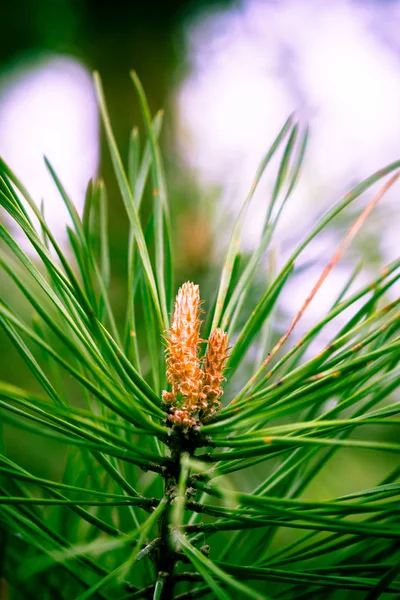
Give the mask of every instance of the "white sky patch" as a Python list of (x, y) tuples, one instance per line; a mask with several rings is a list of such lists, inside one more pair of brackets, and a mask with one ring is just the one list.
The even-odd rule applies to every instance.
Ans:
[(58, 192), (44, 164), (43, 155), (48, 158), (68, 193), (80, 212), (83, 206), (85, 191), (89, 179), (96, 175), (99, 159), (98, 112), (90, 75), (84, 67), (71, 57), (45, 56), (33, 61), (21, 61), (0, 80), (0, 154), (24, 184), (38, 205), (44, 200), (45, 215), (51, 229), (60, 240), (66, 236), (65, 227), (69, 217)]
[[(213, 13), (188, 25), (187, 38), (192, 70), (175, 92), (177, 119), (182, 133), (179, 137), (178, 150), (183, 162), (198, 173), (201, 184), (223, 186), (222, 210), (236, 212), (246, 193), (260, 160), (288, 115), (293, 109), (302, 121), (310, 124), (311, 137), (300, 183), (283, 217), (280, 235), (289, 237), (313, 223), (322, 210), (328, 207), (353, 185), (384, 165), (400, 158), (400, 44), (393, 43), (393, 31), (400, 31), (400, 2), (382, 3), (362, 3), (340, 0), (328, 3), (322, 0), (282, 0), (278, 2), (247, 0), (226, 11)], [(243, 245), (249, 249), (257, 244), (266, 200), (269, 196), (277, 167), (275, 163), (263, 183), (249, 216)], [(381, 251), (385, 261), (393, 260), (398, 253), (398, 241), (390, 242), (386, 237), (400, 228), (399, 191), (397, 187), (381, 201), (391, 208), (394, 225), (382, 233)]]

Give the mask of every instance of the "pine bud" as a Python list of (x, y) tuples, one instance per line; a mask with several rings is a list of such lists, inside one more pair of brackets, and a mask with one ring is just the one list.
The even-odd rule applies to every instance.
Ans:
[(221, 405), (219, 398), (223, 395), (222, 384), (225, 379), (223, 373), (227, 358), (228, 344), (227, 333), (218, 328), (212, 332), (209, 340), (203, 366), (204, 372), (204, 379), (203, 392), (206, 396), (207, 400), (207, 408), (205, 412), (207, 416), (215, 412)]
[(173, 321), (166, 338), (167, 344), (166, 352), (167, 372), (167, 380), (171, 387), (171, 391), (163, 391), (162, 397), (164, 402), (170, 405), (169, 418), (172, 422), (185, 428), (191, 427), (199, 423), (200, 419), (214, 413), (221, 404), (219, 400), (223, 392), (221, 386), (224, 379), (223, 372), (227, 356), (227, 334), (220, 329), (216, 329), (211, 335), (208, 344), (207, 351), (202, 363), (199, 357), (199, 346), (202, 341), (200, 337), (200, 303), (199, 286), (187, 281), (179, 290), (176, 299)]

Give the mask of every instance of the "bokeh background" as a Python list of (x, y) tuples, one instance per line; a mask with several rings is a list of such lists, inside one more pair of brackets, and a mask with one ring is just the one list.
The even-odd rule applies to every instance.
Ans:
[[(177, 266), (177, 284), (190, 278), (201, 283), (203, 296), (210, 302), (230, 229), (260, 160), (289, 114), (294, 111), (303, 128), (308, 124), (311, 132), (307, 156), (296, 194), (285, 213), (273, 246), (278, 265), (320, 214), (352, 186), (382, 166), (400, 158), (400, 1), (251, 0), (233, 1), (171, 0), (100, 3), (92, 0), (13, 0), (2, 5), (0, 47), (0, 154), (18, 174), (39, 204), (43, 200), (47, 219), (64, 244), (67, 216), (43, 163), (43, 154), (48, 156), (78, 208), (82, 209), (87, 181), (101, 172), (107, 183), (110, 200), (110, 238), (112, 258), (112, 299), (117, 312), (124, 308), (127, 222), (102, 136), (91, 76), (93, 69), (100, 71), (120, 152), (126, 158), (130, 129), (140, 122), (140, 112), (128, 71), (135, 68), (143, 82), (152, 111), (165, 108), (165, 122), (161, 140), (173, 213)], [(297, 336), (326, 310), (361, 256), (364, 262), (360, 285), (398, 255), (400, 231), (399, 187), (388, 194), (322, 290), (300, 325)], [(306, 276), (295, 277), (282, 298), (276, 324), (277, 331), (283, 330), (300, 305), (353, 218), (369, 198), (364, 198), (316, 240), (302, 260), (310, 266)], [(348, 481), (348, 492), (380, 477), (392, 466), (355, 452), (346, 454), (346, 466), (339, 457), (321, 483), (325, 497), (337, 492), (336, 482)], [(51, 476), (62, 462), (61, 449), (55, 447), (50, 461), (47, 442), (6, 429), (7, 443), (14, 458), (41, 476)], [(276, 174), (276, 162), (264, 178), (248, 216), (243, 246), (248, 253), (257, 244), (263, 214)], [(23, 385), (36, 386), (14, 350), (1, 331), (0, 378)], [(0, 280), (5, 295), (12, 295), (6, 281)]]

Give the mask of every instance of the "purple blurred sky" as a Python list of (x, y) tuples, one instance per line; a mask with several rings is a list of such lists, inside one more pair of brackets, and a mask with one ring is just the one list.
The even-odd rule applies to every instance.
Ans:
[[(187, 35), (191, 73), (176, 91), (177, 118), (183, 133), (178, 139), (180, 154), (204, 183), (225, 184), (230, 206), (234, 197), (243, 199), (260, 159), (288, 115), (294, 110), (300, 120), (310, 124), (311, 135), (303, 179), (297, 194), (301, 201), (293, 203), (286, 217), (289, 225), (307, 220), (321, 210), (321, 203), (329, 204), (353, 182), (363, 178), (383, 165), (400, 158), (400, 2), (366, 2), (281, 0), (277, 2), (246, 0), (234, 8), (200, 17), (188, 26)], [(253, 230), (249, 242), (255, 238)]]

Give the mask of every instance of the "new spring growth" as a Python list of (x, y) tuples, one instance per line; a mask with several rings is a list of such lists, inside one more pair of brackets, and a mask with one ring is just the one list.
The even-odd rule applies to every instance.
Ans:
[(208, 341), (206, 352), (203, 358), (199, 357), (200, 344), (205, 341), (200, 338), (200, 304), (199, 286), (187, 281), (179, 290), (176, 299), (172, 325), (168, 331), (166, 352), (167, 372), (167, 380), (171, 387), (171, 392), (163, 391), (162, 397), (164, 402), (170, 405), (168, 417), (172, 422), (186, 429), (199, 424), (215, 412), (221, 405), (220, 398), (223, 393), (222, 384), (225, 379), (223, 373), (227, 357), (228, 344), (227, 335), (222, 329), (217, 328), (212, 332)]

